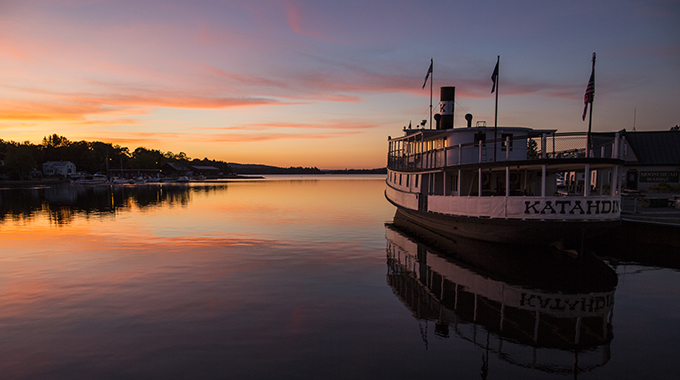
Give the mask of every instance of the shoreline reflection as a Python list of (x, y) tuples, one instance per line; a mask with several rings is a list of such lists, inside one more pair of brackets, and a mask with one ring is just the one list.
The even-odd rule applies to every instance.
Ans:
[(153, 184), (122, 186), (83, 186), (68, 184), (56, 186), (30, 188), (9, 188), (0, 190), (0, 223), (9, 219), (17, 220), (30, 219), (38, 213), (46, 213), (53, 224), (68, 224), (72, 222), (74, 215), (114, 215), (119, 212), (135, 207), (140, 209), (170, 205), (187, 206), (191, 201), (193, 193), (226, 191), (227, 184), (194, 185), (184, 184)]
[[(395, 294), (421, 324), (431, 321), (435, 323), (435, 335), (442, 338), (456, 337), (472, 343), (485, 351), (482, 360), (482, 378), (488, 370), (489, 355), (494, 354), (501, 360), (518, 366), (556, 374), (576, 374), (591, 371), (606, 364), (611, 358), (610, 344), (613, 338), (612, 324), (615, 290), (617, 283), (617, 274), (605, 264), (593, 257), (586, 258), (580, 262), (548, 250), (533, 248), (515, 248), (469, 240), (451, 240), (417, 226), (397, 212), (392, 223), (386, 225), (387, 253), (387, 282)], [(428, 346), (427, 332), (423, 336), (426, 350)]]

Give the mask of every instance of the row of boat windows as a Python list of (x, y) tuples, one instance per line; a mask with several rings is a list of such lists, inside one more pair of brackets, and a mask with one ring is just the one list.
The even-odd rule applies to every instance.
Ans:
[(442, 149), (447, 147), (447, 143), (446, 139), (436, 139), (438, 140), (420, 141), (400, 141), (392, 143), (390, 151), (395, 152), (401, 151), (405, 154), (416, 154), (434, 150)]
[(420, 175), (398, 174), (390, 172), (389, 181), (395, 184), (402, 185), (407, 187), (410, 186), (411, 177), (414, 177), (414, 182), (413, 186), (417, 188), (419, 185)]
[[(438, 140), (420, 141), (399, 141), (394, 143), (390, 150), (393, 152), (401, 151), (404, 155), (417, 154), (434, 150), (444, 149), (448, 147), (448, 143), (446, 139), (436, 139)], [(509, 133), (502, 133), (501, 140), (498, 144), (503, 152), (507, 149), (506, 145), (509, 139), (509, 146), (511, 151), (513, 147), (513, 134)], [(486, 133), (477, 133), (474, 137), (475, 146), (481, 143), (483, 147), (486, 146)]]
[[(387, 180), (396, 186), (412, 189), (409, 191), (420, 191), (420, 185), (426, 186), (428, 193), (438, 195), (479, 195), (481, 189), (482, 195), (505, 195), (507, 190), (512, 195), (534, 195), (542, 193), (540, 177), (541, 172), (515, 171), (510, 171), (506, 190), (506, 172), (483, 172), (480, 182), (478, 172), (465, 172), (462, 178), (452, 173), (433, 173), (427, 174), (421, 179), (422, 174), (406, 174), (390, 172)], [(584, 172), (571, 171), (567, 172), (557, 171), (547, 171), (546, 176), (546, 186), (545, 191), (549, 194), (582, 193), (586, 184)], [(597, 194), (601, 195), (609, 193), (612, 184), (613, 174), (611, 169), (591, 170), (589, 181), (591, 194)], [(459, 188), (458, 181), (463, 181)]]

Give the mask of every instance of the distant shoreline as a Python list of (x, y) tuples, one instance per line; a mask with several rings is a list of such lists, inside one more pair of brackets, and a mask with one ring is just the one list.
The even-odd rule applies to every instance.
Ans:
[[(337, 175), (367, 175), (365, 176), (385, 174), (377, 172), (374, 170), (335, 170), (331, 171), (324, 171), (320, 173), (268, 173), (246, 174), (246, 173), (216, 178), (209, 178), (205, 180), (190, 181), (197, 183), (203, 182), (207, 183), (215, 181), (243, 180), (260, 179), (266, 179), (265, 176), (278, 176), (276, 175), (288, 176), (292, 175), (299, 176), (310, 176)], [(0, 180), (0, 188), (35, 187), (75, 183), (64, 179), (43, 179), (39, 180)], [(150, 182), (149, 184), (173, 183), (173, 181), (165, 182)]]

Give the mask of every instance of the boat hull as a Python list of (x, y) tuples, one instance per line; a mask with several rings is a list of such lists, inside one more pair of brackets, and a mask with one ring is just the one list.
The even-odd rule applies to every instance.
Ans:
[(620, 220), (600, 221), (529, 220), (484, 218), (450, 215), (414, 210), (403, 207), (391, 201), (388, 196), (389, 201), (397, 207), (397, 212), (408, 218), (414, 223), (432, 231), (448, 237), (459, 236), (467, 238), (498, 243), (520, 245), (540, 245), (545, 246), (555, 243), (560, 242), (566, 246), (578, 247), (584, 238), (591, 238), (607, 230), (620, 225)]

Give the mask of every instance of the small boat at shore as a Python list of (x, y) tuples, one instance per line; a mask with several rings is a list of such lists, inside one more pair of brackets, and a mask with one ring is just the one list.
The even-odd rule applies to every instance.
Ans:
[(453, 121), (454, 87), (441, 87), (440, 114), (435, 115), (436, 129), (404, 127), (403, 136), (388, 139), (389, 146), (385, 197), (403, 214), (424, 227), (447, 236), (459, 236), (498, 243), (539, 245), (566, 244), (574, 245), (585, 238), (621, 224), (620, 168), (623, 163), (619, 152), (621, 143), (619, 133), (559, 133), (552, 129), (539, 130), (525, 127), (487, 127), (483, 121), (472, 127), (472, 114), (466, 114), (467, 126), (454, 128)]
[(83, 178), (77, 179), (74, 183), (82, 185), (97, 185), (104, 184), (108, 183), (108, 178), (107, 176), (103, 174), (98, 173), (90, 176), (84, 176)]

